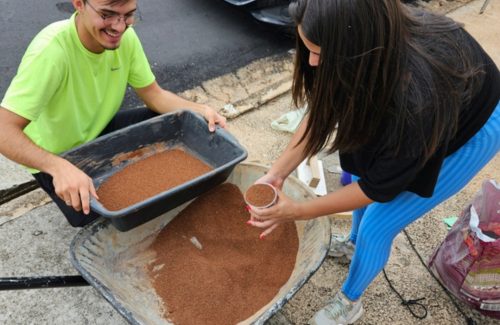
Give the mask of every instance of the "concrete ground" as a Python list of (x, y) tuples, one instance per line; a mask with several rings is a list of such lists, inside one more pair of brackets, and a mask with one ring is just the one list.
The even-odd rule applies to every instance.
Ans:
[[(186, 97), (210, 103), (231, 117), (229, 129), (249, 151), (249, 161), (257, 161), (270, 164), (284, 148), (289, 140), (290, 134), (273, 130), (269, 127), (272, 121), (290, 110), (291, 100), (288, 88), (291, 78), (291, 54), (260, 60), (227, 75), (205, 82), (201, 86), (182, 93)], [(78, 230), (70, 227), (56, 207), (42, 191), (38, 190), (0, 206), (0, 277), (56, 275), (77, 274), (68, 259), (68, 245)], [(421, 264), (405, 236), (401, 234), (396, 238), (386, 271), (394, 286), (407, 299), (426, 298), (422, 303), (427, 307), (428, 315), (423, 321), (413, 318), (389, 287), (383, 276), (378, 276), (364, 295), (365, 316), (356, 324), (465, 324), (463, 317), (451, 302), (449, 298)], [(0, 291), (0, 324), (125, 324), (126, 322), (93, 287), (9, 291)], [(482, 181), (486, 179), (499, 179), (500, 159), (498, 154), (461, 192), (426, 215), (407, 229), (419, 254), (426, 260), (446, 235), (447, 231), (442, 219), (451, 216), (457, 216), (479, 189)], [(341, 260), (327, 259), (316, 273), (269, 324), (304, 324), (325, 301), (339, 289), (348, 271), (348, 264)], [(500, 13), (500, 3), (492, 0), (484, 14), (477, 15), (484, 0), (476, 0), (448, 14), (454, 18), (465, 23), (466, 28), (474, 35), (499, 65)], [(0, 156), (0, 190), (10, 188), (31, 178), (22, 169)], [(336, 172), (337, 156), (327, 156), (323, 158), (328, 189), (332, 190), (338, 187), (339, 176)], [(480, 324), (497, 324), (494, 320), (482, 316), (459, 303), (460, 308)], [(344, 219), (333, 218), (332, 231), (348, 233), (350, 222)], [(229, 102), (233, 107), (222, 108)]]

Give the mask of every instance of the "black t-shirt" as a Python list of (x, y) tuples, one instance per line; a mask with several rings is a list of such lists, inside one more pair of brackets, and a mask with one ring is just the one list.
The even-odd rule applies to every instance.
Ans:
[(458, 130), (453, 139), (447, 143), (442, 143), (438, 149), (430, 159), (424, 162), (422, 158), (418, 157), (398, 156), (394, 157), (393, 153), (383, 149), (383, 143), (368, 145), (353, 153), (340, 153), (340, 162), (343, 170), (360, 177), (359, 184), (363, 192), (371, 199), (378, 202), (388, 202), (404, 191), (409, 191), (423, 197), (431, 197), (444, 159), (462, 146), (480, 130), (492, 113), (500, 99), (500, 73), (494, 62), (475, 40), (464, 30), (458, 29), (461, 41), (466, 40), (464, 46), (470, 46), (482, 64), (484, 72), (481, 89), (475, 94), (470, 102), (463, 104), (460, 110)]

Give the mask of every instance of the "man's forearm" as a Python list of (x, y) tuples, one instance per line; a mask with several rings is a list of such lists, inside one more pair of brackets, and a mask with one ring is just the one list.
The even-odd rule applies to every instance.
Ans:
[(162, 98), (158, 101), (158, 103), (155, 108), (158, 113), (164, 113), (174, 111), (180, 109), (189, 109), (198, 113), (203, 114), (206, 107), (205, 105), (193, 102), (185, 99), (177, 95), (166, 90), (162, 90), (164, 93)]
[(0, 129), (0, 153), (14, 161), (25, 166), (37, 169), (44, 172), (51, 174), (53, 168), (61, 158), (44, 150), (36, 145), (27, 137), (19, 126), (9, 123), (9, 119), (8, 115), (13, 113), (8, 112), (4, 109), (0, 109), (0, 117), (2, 121)]
[(206, 108), (205, 105), (196, 103), (185, 99), (169, 91), (163, 89), (155, 82), (149, 86), (135, 90), (137, 93), (150, 109), (160, 114), (167, 113), (180, 109), (188, 109), (203, 114)]

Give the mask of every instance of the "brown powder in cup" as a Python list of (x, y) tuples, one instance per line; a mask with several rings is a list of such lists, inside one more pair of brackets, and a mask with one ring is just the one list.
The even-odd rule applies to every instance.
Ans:
[(102, 184), (97, 191), (101, 203), (110, 211), (119, 210), (144, 200), (195, 178), (209, 172), (212, 168), (200, 160), (181, 150), (177, 149), (173, 149), (165, 152), (155, 154), (147, 158), (131, 164), (114, 174)]
[(247, 203), (253, 206), (258, 207), (264, 207), (268, 206), (272, 203), (275, 198), (275, 193), (270, 185), (264, 184), (254, 184), (247, 189), (245, 196)]
[[(197, 198), (163, 229), (150, 247), (155, 251), (157, 258), (147, 269), (156, 292), (162, 299), (167, 310), (164, 316), (176, 325), (208, 325), (235, 324), (248, 318), (272, 300), (281, 288), (288, 280), (294, 268), (299, 243), (296, 226), (293, 222), (282, 224), (263, 240), (258, 239), (261, 229), (245, 225), (250, 216), (245, 207), (242, 193), (235, 185), (226, 183)], [(198, 246), (190, 242), (193, 237), (197, 238)]]

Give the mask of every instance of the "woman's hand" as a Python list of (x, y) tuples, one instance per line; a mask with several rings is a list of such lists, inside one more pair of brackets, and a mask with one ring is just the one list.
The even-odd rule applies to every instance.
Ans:
[(251, 215), (251, 219), (246, 223), (256, 227), (265, 229), (258, 238), (262, 239), (268, 235), (282, 223), (297, 220), (306, 219), (301, 213), (301, 204), (290, 199), (284, 193), (277, 189), (278, 195), (278, 199), (276, 204), (268, 208), (263, 209), (259, 208), (251, 208), (249, 211)]
[(254, 183), (257, 184), (265, 183), (273, 185), (276, 189), (281, 190), (285, 180), (282, 178), (278, 176), (272, 174), (268, 172), (267, 174), (260, 178)]

